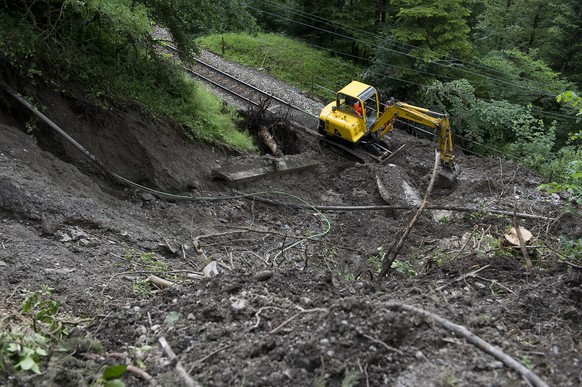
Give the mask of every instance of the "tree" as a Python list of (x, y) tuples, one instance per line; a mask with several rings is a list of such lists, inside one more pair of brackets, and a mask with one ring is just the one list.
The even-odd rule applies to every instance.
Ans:
[[(72, 54), (67, 48), (90, 52), (97, 52), (113, 60), (122, 61), (142, 55), (146, 57), (156, 56), (156, 43), (153, 31), (154, 25), (166, 28), (171, 32), (173, 39), (184, 59), (189, 58), (196, 48), (194, 38), (202, 33), (252, 26), (253, 20), (247, 12), (241, 0), (201, 0), (195, 1), (181, 0), (96, 0), (83, 2), (78, 0), (24, 0), (0, 4), (0, 16), (5, 21), (18, 24), (20, 32), (26, 29), (33, 30), (37, 37), (34, 41), (24, 40), (20, 43), (26, 46), (31, 46), (42, 41), (50, 47), (55, 44)], [(3, 31), (4, 39), (0, 38), (0, 44), (8, 37), (18, 38), (18, 32), (0, 27)], [(72, 56), (65, 59), (73, 61), (76, 59)]]
[(380, 88), (402, 99), (412, 97), (419, 88), (435, 79), (452, 79), (448, 76), (449, 68), (456, 60), (455, 56), (466, 57), (470, 50), (469, 29), (466, 22), (469, 12), (464, 5), (464, 0), (392, 0), (387, 11), (387, 17), (383, 35), (378, 38), (374, 47), (372, 64), (366, 73), (366, 78)]
[(465, 7), (465, 0), (392, 0), (391, 4), (399, 9), (396, 17), (397, 23), (395, 28), (390, 31), (395, 40), (416, 46), (409, 50), (409, 54), (421, 58), (426, 61), (442, 59), (448, 55), (463, 57), (467, 55), (471, 48), (469, 40), (469, 28), (466, 21), (470, 11)]
[(561, 72), (568, 76), (578, 83), (582, 81), (579, 74), (582, 61), (582, 2), (575, 0), (562, 0), (558, 2), (549, 2), (542, 0), (480, 0), (475, 6), (479, 11), (473, 29), (473, 40), (475, 47), (482, 55), (486, 55), (489, 51), (518, 50), (530, 56), (534, 59), (543, 61), (555, 71)]
[(375, 34), (380, 28), (378, 24), (385, 16), (384, 6), (386, 0), (341, 0), (331, 1), (318, 0), (314, 1), (300, 0), (291, 1), (275, 0), (259, 0), (253, 8), (253, 14), (257, 19), (258, 24), (269, 31), (289, 34), (309, 43), (327, 49), (334, 55), (341, 55), (349, 58), (355, 62), (360, 63), (370, 55), (370, 48), (373, 43)]

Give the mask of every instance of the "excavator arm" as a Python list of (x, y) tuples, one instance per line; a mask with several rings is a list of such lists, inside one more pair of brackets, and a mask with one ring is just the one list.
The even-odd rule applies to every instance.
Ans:
[(445, 167), (454, 168), (454, 156), (452, 148), (452, 138), (449, 120), (447, 115), (431, 111), (427, 109), (411, 105), (401, 102), (396, 102), (386, 106), (385, 110), (370, 129), (370, 133), (374, 135), (377, 139), (383, 138), (387, 133), (393, 129), (394, 124), (397, 119), (404, 119), (418, 123), (422, 125), (436, 129), (436, 134), (438, 142), (438, 148), (440, 155), (441, 162)]

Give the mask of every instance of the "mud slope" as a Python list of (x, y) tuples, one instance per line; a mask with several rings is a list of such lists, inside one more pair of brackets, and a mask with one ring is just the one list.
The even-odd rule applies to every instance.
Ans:
[[(528, 385), (518, 374), (450, 332), (418, 316), (390, 308), (391, 303), (406, 303), (429, 310), (465, 327), (529, 367), (551, 386), (578, 386), (581, 382), (582, 274), (561, 263), (552, 249), (559, 235), (579, 238), (578, 216), (561, 215), (564, 200), (535, 191), (542, 179), (510, 162), (458, 155), (463, 171), (457, 187), (433, 192), (429, 204), (447, 209), (425, 211), (411, 233), (388, 279), (375, 280), (382, 259), (413, 216), (412, 209), (320, 211), (286, 204), (333, 205), (413, 205), (423, 196), (432, 166), (434, 144), (395, 132), (392, 146), (407, 145), (386, 167), (360, 166), (337, 158), (313, 145), (313, 139), (300, 134), (300, 148), (319, 161), (318, 169), (229, 186), (212, 179), (212, 169), (238, 156), (204, 145), (192, 144), (161, 123), (151, 121), (137, 110), (103, 112), (47, 92), (36, 97), (49, 108), (47, 114), (116, 173), (153, 188), (198, 198), (194, 200), (167, 200), (134, 188), (126, 188), (107, 179), (78, 152), (40, 125), (36, 142), (22, 130), (29, 115), (12, 102), (0, 114), (0, 294), (0, 330), (23, 329), (31, 324), (30, 316), (22, 314), (20, 306), (28, 293), (52, 287), (49, 298), (60, 301), (59, 318), (68, 333), (61, 346), (54, 346), (41, 365), (42, 375), (15, 374), (0, 369), (0, 385), (91, 385), (107, 365), (129, 363), (148, 373), (128, 372), (121, 379), (128, 385), (145, 385), (147, 374), (160, 386), (185, 385), (185, 377), (176, 370), (177, 363), (200, 385), (329, 386), (483, 386)], [(519, 220), (535, 236), (529, 249), (534, 268), (528, 275), (519, 249), (503, 248), (503, 234), (512, 226), (512, 217), (487, 210), (514, 211), (514, 189), (517, 194), (517, 212), (539, 215)], [(177, 283), (169, 289), (157, 289), (146, 280), (153, 274)], [(171, 362), (159, 343), (165, 337), (178, 360)], [(272, 203), (235, 195), (257, 191)], [(206, 278), (202, 272), (215, 265), (217, 274)], [(389, 194), (380, 196), (378, 180)], [(471, 206), (478, 211), (460, 211)]]

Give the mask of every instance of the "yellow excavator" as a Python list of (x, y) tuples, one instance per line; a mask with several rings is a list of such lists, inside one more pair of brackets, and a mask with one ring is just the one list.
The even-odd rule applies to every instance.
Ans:
[(385, 135), (393, 129), (396, 122), (400, 120), (405, 122), (411, 121), (436, 130), (436, 135), (438, 142), (438, 149), (442, 168), (439, 174), (439, 184), (442, 188), (454, 184), (460, 168), (455, 164), (455, 159), (448, 115), (435, 112), (391, 99), (382, 106), (382, 111), (377, 91), (374, 87), (357, 81), (353, 81), (336, 93), (336, 100), (328, 104), (320, 113), (318, 130), (324, 137), (322, 144), (334, 151), (348, 158), (362, 162), (366, 161), (357, 150), (362, 147), (370, 157), (381, 162), (395, 153), (390, 151), (382, 140)]

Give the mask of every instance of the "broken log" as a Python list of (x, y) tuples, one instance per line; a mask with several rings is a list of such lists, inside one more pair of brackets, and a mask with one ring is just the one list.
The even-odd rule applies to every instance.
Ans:
[(260, 124), (258, 132), (259, 137), (263, 142), (269, 149), (272, 155), (276, 157), (283, 157), (283, 152), (280, 150), (271, 134), (265, 126), (261, 125)]

